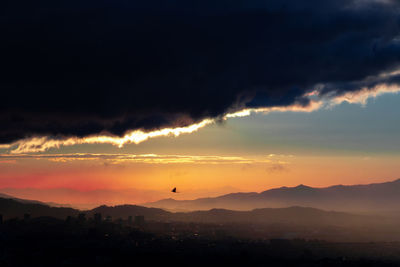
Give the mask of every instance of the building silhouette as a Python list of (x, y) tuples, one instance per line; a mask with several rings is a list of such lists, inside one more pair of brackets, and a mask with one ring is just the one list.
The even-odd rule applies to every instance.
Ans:
[(71, 223), (72, 221), (72, 216), (67, 216), (66, 221), (66, 223)]
[(134, 224), (138, 226), (142, 226), (146, 223), (145, 222), (144, 216), (140, 215), (136, 216), (135, 215)]
[(101, 213), (95, 213), (94, 215), (94, 219), (95, 223), (101, 223), (102, 221), (102, 217)]
[(78, 221), (79, 223), (83, 223), (86, 222), (86, 214), (85, 213), (82, 213), (78, 214)]
[(32, 216), (28, 213), (25, 213), (24, 216), (24, 221), (29, 221), (31, 217)]

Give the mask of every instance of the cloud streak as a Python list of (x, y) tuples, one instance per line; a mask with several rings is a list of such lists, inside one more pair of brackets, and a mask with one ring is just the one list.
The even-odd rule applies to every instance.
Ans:
[(69, 146), (81, 144), (111, 144), (120, 147), (131, 143), (138, 144), (152, 138), (163, 136), (172, 136), (177, 137), (182, 134), (194, 132), (203, 127), (214, 122), (210, 119), (205, 119), (199, 123), (190, 125), (185, 127), (170, 128), (166, 128), (154, 131), (146, 132), (139, 130), (129, 132), (122, 137), (110, 136), (104, 135), (90, 136), (83, 138), (74, 137), (54, 139), (47, 137), (37, 137), (25, 139), (13, 143), (8, 147), (16, 147), (10, 151), (15, 154), (22, 153), (43, 152), (51, 148), (58, 148), (62, 146)]
[[(15, 155), (5, 154), (0, 154), (0, 162), (8, 163), (12, 162), (15, 163), (19, 160), (24, 160), (28, 159), (33, 160), (45, 160), (62, 163), (76, 161), (103, 161), (112, 164), (134, 163), (157, 164), (237, 164), (267, 164), (276, 162), (275, 157), (268, 156), (264, 157), (251, 158), (235, 156), (193, 155), (169, 155), (147, 154), (141, 154), (137, 155), (133, 154), (112, 154), (80, 153), (75, 153), (71, 154), (19, 154)], [(288, 163), (279, 158), (278, 163), (283, 164)]]

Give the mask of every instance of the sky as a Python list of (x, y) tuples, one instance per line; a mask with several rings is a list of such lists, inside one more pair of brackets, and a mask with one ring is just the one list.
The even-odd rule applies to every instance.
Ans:
[[(303, 184), (320, 187), (338, 184), (360, 184), (390, 181), (400, 178), (400, 122), (400, 34), (400, 6), (397, 1), (356, 0), (352, 1), (191, 1), (62, 1), (58, 3), (42, 0), (36, 5), (10, 2), (9, 7), (0, 12), (3, 19), (0, 55), (4, 60), (0, 86), (4, 96), (0, 106), (0, 192), (19, 197), (86, 207), (99, 204), (143, 203), (164, 198), (191, 199), (199, 197), (210, 197), (233, 192), (263, 191), (275, 187)], [(170, 193), (173, 186), (178, 188), (179, 194)]]

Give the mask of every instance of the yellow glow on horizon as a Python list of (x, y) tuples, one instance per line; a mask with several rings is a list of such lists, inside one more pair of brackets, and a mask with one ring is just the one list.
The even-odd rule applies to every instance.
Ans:
[[(177, 156), (171, 155), (136, 155), (140, 160), (129, 160), (115, 164), (103, 164), (107, 161), (112, 161), (118, 154), (107, 155), (97, 154), (90, 155), (84, 154), (71, 155), (76, 159), (88, 156), (87, 160), (57, 161), (49, 161), (49, 157), (56, 159), (65, 159), (70, 154), (61, 155), (42, 155), (38, 158), (34, 155), (10, 155), (4, 159), (8, 161), (16, 160), (15, 164), (0, 164), (0, 188), (17, 188), (16, 192), (24, 193), (26, 188), (37, 188), (31, 195), (17, 195), (17, 197), (62, 203), (108, 203), (113, 204), (140, 203), (170, 197), (185, 199), (215, 196), (235, 192), (261, 192), (268, 189), (284, 186), (296, 186), (300, 184), (316, 187), (323, 187), (340, 184), (366, 184), (376, 182), (384, 182), (397, 179), (400, 168), (398, 164), (399, 156), (341, 156), (279, 155), (262, 155), (245, 158), (233, 156), (180, 156), (185, 158), (183, 162), (176, 162), (172, 164), (160, 164), (163, 157), (167, 161), (173, 160)], [(181, 194), (171, 196), (170, 189), (176, 186), (180, 189)], [(93, 191), (92, 194), (78, 194), (74, 191)], [(241, 160), (248, 161), (250, 158), (252, 162), (241, 164)], [(214, 159), (224, 164), (213, 164)], [(156, 161), (145, 161), (154, 157)], [(106, 156), (107, 160), (102, 160), (102, 156)], [(71, 194), (77, 194), (72, 200)], [(191, 159), (198, 163), (190, 163)]]

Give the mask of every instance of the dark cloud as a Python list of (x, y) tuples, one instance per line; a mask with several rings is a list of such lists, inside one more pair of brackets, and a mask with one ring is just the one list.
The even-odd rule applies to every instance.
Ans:
[(283, 164), (276, 163), (272, 165), (267, 168), (266, 171), (270, 173), (287, 172), (289, 171), (289, 168)]
[(295, 103), (308, 104), (302, 95), (318, 84), (338, 85), (324, 87), (325, 93), (357, 90), (353, 85), (379, 73), (395, 69), (400, 61), (399, 28), (399, 1), (335, 0), (278, 0), (272, 1), (250, 0), (147, 0), (139, 1), (117, 0), (63, 0), (59, 1), (41, 0), (13, 0), (0, 3), (0, 60), (1, 64), (0, 143), (6, 143), (31, 135), (85, 136), (90, 134), (104, 132), (120, 135), (129, 129), (153, 129), (168, 126), (185, 126), (206, 117), (217, 117), (232, 109), (243, 107), (283, 106)]

